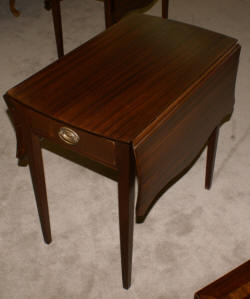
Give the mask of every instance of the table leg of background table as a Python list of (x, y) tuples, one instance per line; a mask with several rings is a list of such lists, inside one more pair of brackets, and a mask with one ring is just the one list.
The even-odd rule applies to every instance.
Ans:
[(13, 15), (16, 17), (20, 16), (20, 12), (16, 9), (15, 4), (15, 0), (9, 0), (9, 3), (10, 9)]
[(43, 164), (42, 155), (40, 144), (40, 140), (38, 136), (29, 131), (27, 132), (28, 150), (28, 154), (30, 171), (33, 184), (34, 191), (36, 199), (37, 207), (44, 239), (47, 244), (51, 243), (51, 233), (47, 197), (45, 181)]
[(213, 176), (214, 168), (216, 153), (218, 140), (219, 130), (219, 125), (213, 132), (209, 138), (208, 142), (207, 155), (206, 171), (205, 186), (206, 189), (210, 189), (212, 184), (212, 180)]
[(167, 18), (168, 18), (169, 1), (170, 0), (162, 0), (162, 17), (166, 19)]
[(112, 12), (112, 1), (110, 0), (104, 0), (104, 4), (105, 16), (105, 25), (106, 29), (113, 25), (115, 23), (113, 19)]
[(119, 144), (117, 147), (117, 158), (119, 175), (118, 182), (119, 215), (120, 235), (121, 258), (122, 272), (123, 286), (126, 290), (130, 287), (131, 283), (132, 261), (133, 241), (134, 215), (134, 199), (135, 171), (135, 167), (134, 163), (133, 154), (130, 145), (126, 144)]
[(56, 42), (57, 46), (58, 58), (60, 58), (64, 56), (63, 41), (62, 23), (61, 16), (60, 0), (52, 0), (51, 2), (53, 21), (55, 34)]

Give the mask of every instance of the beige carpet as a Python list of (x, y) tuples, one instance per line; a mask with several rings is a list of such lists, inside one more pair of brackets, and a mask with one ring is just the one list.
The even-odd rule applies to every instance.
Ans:
[[(170, 18), (202, 26), (238, 38), (243, 46), (237, 82), (235, 111), (232, 120), (224, 125), (220, 135), (213, 188), (207, 192), (204, 187), (205, 152), (199, 159), (192, 169), (167, 192), (161, 198), (149, 215), (145, 223), (135, 226), (132, 288), (127, 291), (122, 289), (120, 263), (117, 205), (117, 185), (115, 181), (92, 170), (96, 167), (85, 161), (78, 161), (67, 154), (56, 155), (57, 150), (48, 145), (43, 150), (53, 238), (52, 244), (48, 246), (43, 242), (28, 168), (18, 168), (16, 164), (14, 131), (8, 118), (4, 102), (0, 101), (1, 114), (0, 121), (0, 273), (0, 299), (123, 299), (192, 299), (194, 292), (250, 258), (250, 123), (249, 119), (250, 105), (250, 0), (172, 0), (170, 4)], [(41, 0), (34, 1), (27, 0), (17, 1), (17, 6), (21, 11), (20, 18), (15, 18), (8, 12), (8, 1), (1, 0), (0, 8), (0, 94), (4, 92), (57, 58), (50, 12), (44, 10)], [(65, 48), (68, 52), (104, 29), (103, 3), (95, 0), (63, 0), (62, 6)], [(160, 3), (156, 3), (148, 13), (160, 16)]]

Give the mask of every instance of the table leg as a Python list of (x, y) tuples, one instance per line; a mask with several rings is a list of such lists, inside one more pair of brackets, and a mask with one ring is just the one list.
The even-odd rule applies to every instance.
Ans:
[(119, 172), (118, 185), (119, 216), (120, 236), (121, 260), (122, 272), (123, 286), (126, 290), (130, 287), (131, 283), (132, 261), (133, 241), (134, 215), (134, 196), (135, 174), (135, 167), (133, 154), (130, 145), (126, 144), (119, 144), (117, 150), (118, 172)]
[(205, 186), (206, 189), (210, 189), (212, 184), (212, 180), (213, 176), (214, 168), (216, 153), (218, 140), (219, 130), (219, 125), (213, 132), (209, 138), (208, 142), (207, 155), (206, 171)]
[(169, 0), (162, 0), (162, 18), (163, 18), (167, 19), (168, 17), (169, 2)]
[(104, 0), (104, 4), (105, 18), (105, 25), (106, 29), (113, 25), (114, 23), (114, 22), (112, 14), (112, 0)]
[(44, 0), (44, 7), (46, 10), (50, 10), (51, 8), (51, 0)]
[(15, 17), (19, 17), (20, 16), (20, 12), (16, 9), (15, 4), (15, 0), (9, 0), (9, 4), (10, 10)]
[(62, 23), (61, 16), (60, 0), (51, 0), (52, 13), (53, 19), (54, 28), (56, 41), (57, 46), (58, 58), (60, 58), (64, 56), (63, 41)]
[(34, 191), (36, 199), (37, 207), (44, 239), (47, 244), (51, 243), (52, 239), (51, 238), (51, 233), (47, 197), (45, 181), (43, 165), (42, 154), (40, 144), (40, 138), (29, 130), (27, 130), (27, 136), (28, 154), (30, 171), (33, 184)]

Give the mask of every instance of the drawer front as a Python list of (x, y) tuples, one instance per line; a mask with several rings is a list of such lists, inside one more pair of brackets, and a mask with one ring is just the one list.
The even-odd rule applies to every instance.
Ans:
[(42, 137), (49, 139), (63, 146), (70, 150), (77, 152), (90, 158), (91, 159), (111, 167), (112, 168), (116, 168), (115, 155), (115, 142), (111, 140), (82, 131), (71, 127), (63, 123), (44, 116), (39, 113), (33, 111), (29, 109), (26, 110), (28, 120), (33, 132), (37, 134)]

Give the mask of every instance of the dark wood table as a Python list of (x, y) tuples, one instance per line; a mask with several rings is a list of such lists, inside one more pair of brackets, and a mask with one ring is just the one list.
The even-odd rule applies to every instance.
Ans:
[(195, 299), (250, 299), (250, 260), (235, 269), (225, 275), (217, 280), (196, 293), (195, 295)]
[(240, 47), (235, 39), (190, 25), (145, 15), (135, 15), (125, 19), (8, 91), (4, 97), (15, 122), (18, 145), (17, 156), (20, 160), (28, 160), (45, 242), (50, 243), (51, 237), (48, 208), (40, 144), (40, 138), (46, 138), (72, 151), (77, 152), (118, 172), (119, 214), (122, 270), (124, 288), (129, 288), (131, 281), (132, 252), (134, 213), (134, 190), (135, 174), (138, 179), (138, 196), (136, 208), (136, 215), (138, 223), (143, 220), (161, 190), (170, 182), (187, 169), (204, 147), (208, 144), (208, 154), (206, 176), (206, 189), (211, 186), (218, 131), (220, 124), (231, 115), (235, 101), (234, 92)]

